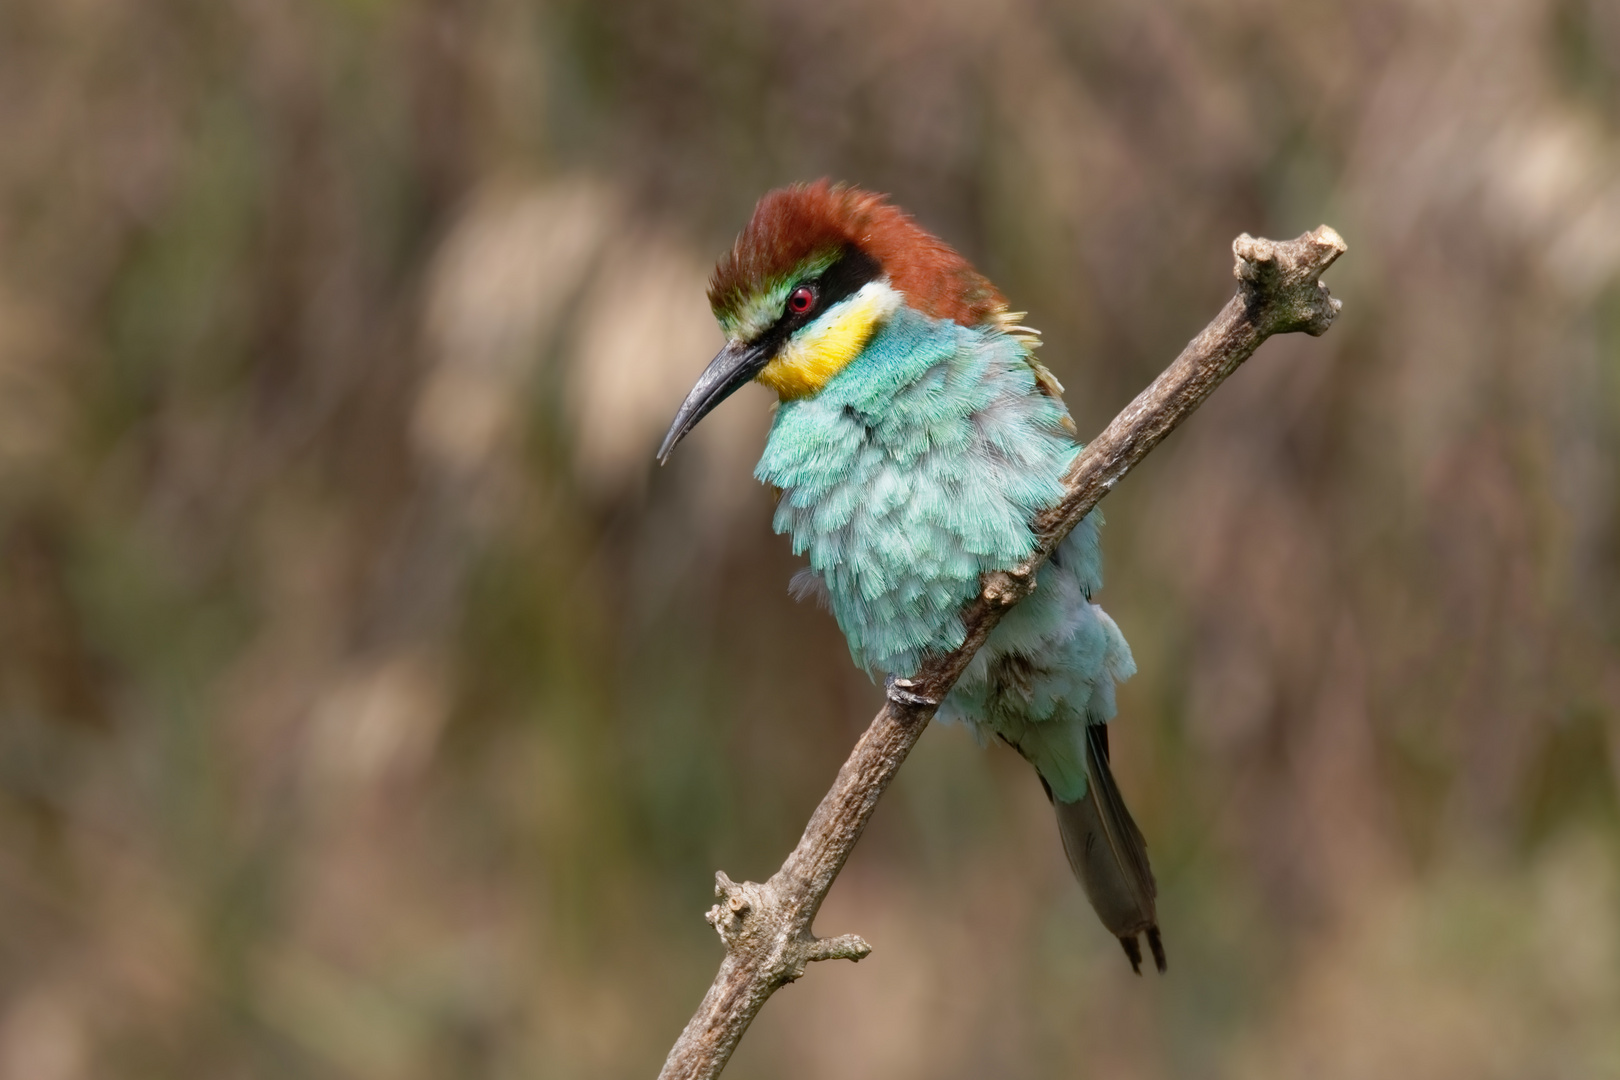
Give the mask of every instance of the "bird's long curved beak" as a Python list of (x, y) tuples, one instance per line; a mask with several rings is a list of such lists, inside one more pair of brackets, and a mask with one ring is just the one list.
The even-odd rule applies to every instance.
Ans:
[(664, 464), (675, 446), (698, 422), (723, 400), (758, 374), (770, 360), (769, 350), (758, 345), (732, 341), (728, 343), (706, 368), (680, 407), (657, 455), (660, 464)]

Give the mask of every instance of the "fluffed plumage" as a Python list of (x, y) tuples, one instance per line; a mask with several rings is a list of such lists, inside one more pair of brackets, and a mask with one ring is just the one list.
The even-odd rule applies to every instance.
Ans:
[[(1062, 476), (1081, 448), (1056, 382), (1032, 356), (1032, 339), (996, 291), (965, 260), (879, 196), (823, 182), (771, 192), (715, 273), (709, 296), (729, 341), (683, 406), (660, 455), (733, 388), (752, 376), (778, 389), (781, 400), (756, 477), (782, 491), (773, 523), (811, 563), (794, 588), (821, 594), (843, 631), (855, 662), (872, 674), (911, 675), (926, 656), (955, 649), (965, 639), (960, 614), (986, 571), (1013, 568), (1034, 550), (1031, 520), (1062, 497)], [(1111, 776), (1105, 725), (1115, 714), (1115, 684), (1135, 671), (1129, 647), (1114, 622), (1091, 598), (1102, 584), (1096, 512), (1076, 528), (1038, 574), (1036, 591), (1001, 620), (943, 704), (938, 716), (1009, 744), (1034, 765), (1053, 803), (1069, 862), (1093, 906), (1139, 972), (1142, 933), (1161, 971), (1165, 965), (1155, 912), (1156, 890), (1143, 839)]]

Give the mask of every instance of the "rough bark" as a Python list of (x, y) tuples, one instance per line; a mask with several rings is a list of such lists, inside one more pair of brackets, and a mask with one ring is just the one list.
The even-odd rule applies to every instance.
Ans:
[(737, 882), (717, 873), (718, 904), (706, 915), (726, 946), (726, 954), (713, 983), (665, 1061), (660, 1080), (694, 1080), (718, 1076), (755, 1015), (777, 988), (802, 976), (809, 961), (864, 958), (872, 948), (855, 934), (822, 940), (811, 929), (819, 907), (866, 826), (880, 798), (946, 694), (999, 620), (1033, 589), (1037, 570), (1068, 533), (1118, 482), (1272, 334), (1302, 331), (1317, 337), (1330, 327), (1340, 307), (1318, 278), (1347, 248), (1335, 231), (1325, 225), (1294, 240), (1280, 243), (1243, 234), (1233, 242), (1238, 292), (1169, 367), (1084, 448), (1065, 479), (1066, 497), (1034, 522), (1040, 544), (1027, 561), (1013, 570), (984, 575), (979, 596), (964, 609), (965, 642), (950, 654), (930, 658), (912, 679), (889, 679), (885, 703), (842, 766), (830, 791), (816, 808), (797, 847), (767, 883)]

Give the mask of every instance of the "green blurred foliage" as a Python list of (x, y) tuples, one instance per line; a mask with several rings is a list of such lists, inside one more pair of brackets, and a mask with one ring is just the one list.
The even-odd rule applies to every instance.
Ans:
[(1231, 238), (1337, 226), (1352, 249), (1329, 278), (1346, 314), (1326, 338), (1273, 341), (1106, 503), (1107, 604), (1137, 649), (1113, 746), (1159, 868), (1171, 976), (1135, 981), (1069, 878), (1039, 786), (1013, 756), (942, 728), (923, 739), (821, 915), (824, 932), (861, 931), (877, 948), (861, 965), (822, 965), (765, 1009), (728, 1077), (1602, 1077), (1620, 1073), (1620, 14), (1604, 0), (1490, 0), (1304, 5), (1265, 0), (682, 2), (25, 0), (0, 5), (0, 919), (0, 1077), (606, 1077), (651, 1075), (715, 969), (720, 947), (702, 920), (714, 869), (759, 879), (780, 861), (878, 700), (825, 614), (786, 595), (794, 563), (750, 474), (769, 411), (763, 393), (740, 393), (659, 471), (651, 456), (675, 405), (719, 341), (702, 298), (707, 269), (767, 186), (827, 174), (886, 191), (979, 263), (1041, 330), (1082, 431), (1102, 425), (1225, 300)]

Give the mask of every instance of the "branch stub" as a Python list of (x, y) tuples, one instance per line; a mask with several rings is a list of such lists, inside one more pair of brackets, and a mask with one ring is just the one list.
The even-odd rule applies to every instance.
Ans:
[(1233, 242), (1234, 272), (1247, 305), (1264, 337), (1272, 334), (1301, 331), (1316, 337), (1326, 332), (1342, 307), (1342, 302), (1333, 298), (1319, 277), (1348, 248), (1342, 238), (1330, 226), (1324, 225), (1291, 241), (1279, 242), (1242, 234)]

